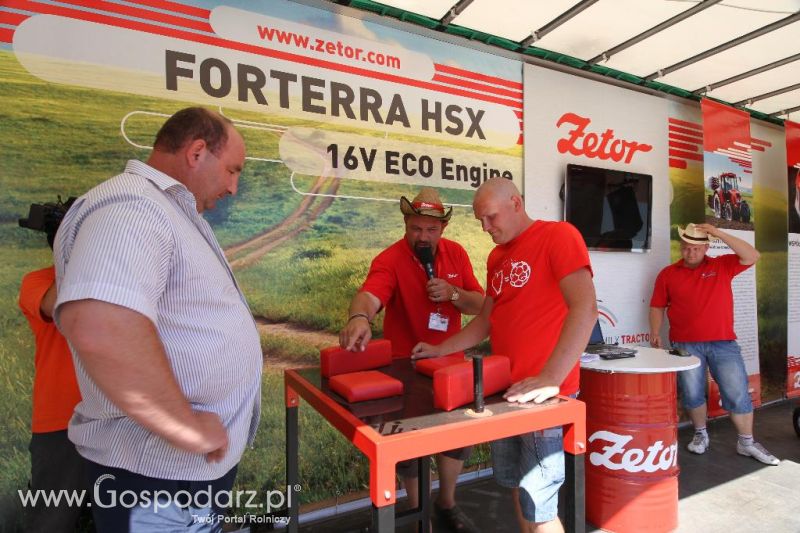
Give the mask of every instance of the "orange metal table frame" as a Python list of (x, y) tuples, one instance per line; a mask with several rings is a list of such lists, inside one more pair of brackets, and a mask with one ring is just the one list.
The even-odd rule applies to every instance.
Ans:
[[(298, 424), (299, 397), (303, 398), (368, 458), (370, 466), (370, 496), (373, 506), (373, 531), (394, 531), (396, 493), (395, 466), (400, 461), (431, 455), (439, 452), (548, 428), (563, 426), (567, 477), (564, 488), (568, 499), (564, 520), (567, 531), (583, 532), (584, 528), (584, 479), (583, 458), (586, 448), (585, 406), (583, 402), (566, 397), (558, 397), (544, 404), (521, 406), (507, 403), (498, 396), (487, 399), (486, 406), (494, 415), (482, 418), (470, 418), (463, 409), (446, 412), (434, 410), (429, 399), (426, 404), (425, 391), (430, 391), (430, 378), (415, 375), (408, 361), (397, 360), (386, 372), (402, 379), (406, 383), (404, 397), (377, 401), (372, 407), (380, 408), (379, 402), (395, 402), (387, 408), (395, 412), (377, 418), (381, 423), (368, 423), (369, 415), (361, 404), (349, 405), (327, 389), (326, 380), (320, 377), (319, 368), (285, 370), (287, 488), (291, 490), (299, 481), (298, 458), (299, 443)], [(289, 497), (289, 531), (298, 531), (299, 498)], [(423, 520), (422, 527), (427, 530), (427, 520)]]

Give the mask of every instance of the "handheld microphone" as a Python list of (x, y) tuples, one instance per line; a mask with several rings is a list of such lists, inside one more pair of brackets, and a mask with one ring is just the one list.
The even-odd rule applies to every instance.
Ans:
[(433, 265), (434, 259), (431, 246), (419, 245), (415, 247), (415, 252), (418, 259), (423, 266), (425, 270), (427, 277), (429, 280), (435, 277)]

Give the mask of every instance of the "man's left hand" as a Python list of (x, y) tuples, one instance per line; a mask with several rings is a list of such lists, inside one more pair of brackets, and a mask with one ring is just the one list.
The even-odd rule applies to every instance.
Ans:
[(453, 287), (443, 279), (437, 278), (432, 278), (427, 283), (426, 288), (429, 299), (434, 302), (445, 302), (449, 301), (453, 293)]
[(503, 398), (512, 403), (526, 403), (532, 401), (538, 404), (558, 395), (560, 387), (543, 378), (537, 376), (527, 378), (515, 383), (504, 393)]

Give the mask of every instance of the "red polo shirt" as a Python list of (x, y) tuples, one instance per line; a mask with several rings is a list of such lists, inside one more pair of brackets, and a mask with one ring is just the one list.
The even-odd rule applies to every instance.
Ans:
[[(413, 346), (418, 342), (438, 344), (461, 330), (461, 312), (451, 303), (434, 303), (428, 298), (426, 289), (427, 279), (426, 272), (404, 237), (379, 254), (373, 261), (366, 279), (360, 290), (369, 292), (380, 300), (386, 311), (384, 322), (384, 337), (392, 341), (394, 357), (410, 357)], [(484, 291), (475, 277), (467, 252), (460, 245), (443, 237), (438, 243), (434, 263), (435, 276), (467, 291)], [(448, 318), (447, 332), (432, 330), (428, 327), (430, 314), (437, 311)]]
[(650, 306), (656, 308), (666, 308), (670, 326), (669, 338), (671, 342), (703, 342), (735, 340), (733, 312), (734, 308), (731, 282), (734, 277), (752, 265), (741, 265), (738, 255), (727, 254), (716, 257), (705, 257), (702, 263), (695, 268), (687, 268), (682, 259), (664, 268), (657, 276)]
[[(531, 226), (510, 242), (495, 247), (487, 260), (487, 295), (494, 300), (490, 318), (490, 336), (493, 353), (508, 356), (511, 361), (512, 381), (517, 382), (525, 378), (538, 375), (550, 356), (561, 334), (561, 330), (568, 311), (559, 283), (564, 277), (582, 268), (591, 269), (589, 254), (581, 236), (575, 227), (565, 222), (535, 221)], [(560, 394), (573, 394), (578, 391), (579, 375), (578, 360), (561, 385)]]

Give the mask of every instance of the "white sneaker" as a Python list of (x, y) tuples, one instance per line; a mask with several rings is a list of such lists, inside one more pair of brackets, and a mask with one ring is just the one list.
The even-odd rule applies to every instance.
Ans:
[(744, 456), (752, 457), (765, 464), (774, 466), (778, 465), (780, 461), (766, 450), (760, 443), (755, 442), (747, 447), (740, 442), (737, 442), (737, 453)]
[(696, 432), (694, 435), (693, 440), (687, 445), (687, 449), (691, 452), (697, 454), (704, 454), (709, 447), (710, 443), (707, 434)]

